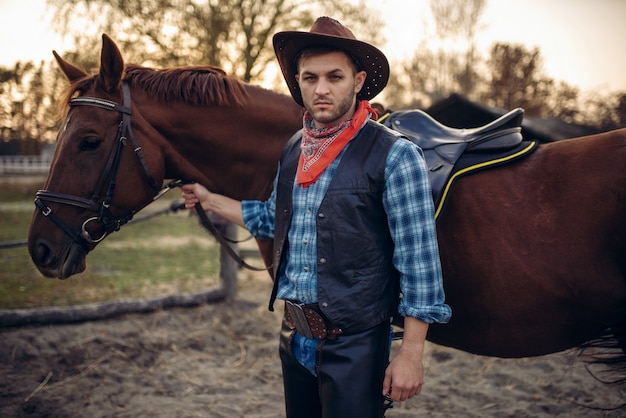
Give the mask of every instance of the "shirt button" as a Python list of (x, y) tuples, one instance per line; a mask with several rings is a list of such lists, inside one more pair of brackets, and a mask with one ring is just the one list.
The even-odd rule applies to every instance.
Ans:
[(304, 272), (308, 272), (309, 271), (309, 267), (307, 266), (306, 266), (303, 268)]
[(308, 301), (307, 300), (307, 297), (305, 296), (300, 299), (304, 302)]
[(304, 245), (307, 245), (309, 241), (307, 240), (309, 239), (304, 239), (303, 242)]

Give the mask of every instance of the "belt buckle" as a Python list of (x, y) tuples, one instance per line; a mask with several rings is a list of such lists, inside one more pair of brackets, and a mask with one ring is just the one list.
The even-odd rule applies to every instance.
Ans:
[(313, 339), (313, 335), (308, 322), (304, 313), (302, 305), (296, 304), (290, 301), (286, 301), (286, 307), (290, 315), (294, 322), (297, 331), (301, 333), (304, 336), (309, 339)]

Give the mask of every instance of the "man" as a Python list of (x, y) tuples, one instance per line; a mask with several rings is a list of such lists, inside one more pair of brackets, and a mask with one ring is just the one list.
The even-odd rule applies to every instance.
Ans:
[[(395, 400), (406, 400), (421, 392), (423, 381), (422, 355), (429, 322), (448, 322), (451, 312), (444, 299), (431, 193), (424, 161), (419, 147), (370, 119), (377, 117), (367, 102), (385, 87), (389, 74), (389, 65), (383, 53), (369, 44), (356, 40), (352, 32), (333, 19), (322, 17), (315, 22), (310, 32), (281, 32), (274, 36), (274, 48), (285, 79), (293, 97), (305, 110), (303, 129), (290, 140), (282, 155), (273, 193), (267, 202), (239, 201), (211, 193), (198, 184), (183, 186), (183, 197), (188, 208), (200, 202), (204, 210), (211, 210), (246, 228), (256, 237), (274, 239), (274, 286), (270, 300), (270, 311), (276, 298), (285, 300), (285, 311), (280, 340), (280, 348), (287, 417), (381, 417), (384, 413), (384, 396)], [(389, 363), (391, 317), (399, 312), (404, 318), (404, 337), (396, 357)]]

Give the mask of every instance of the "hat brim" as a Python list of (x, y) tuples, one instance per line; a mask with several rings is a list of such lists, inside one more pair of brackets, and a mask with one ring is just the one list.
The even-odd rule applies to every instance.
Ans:
[(380, 50), (370, 44), (357, 40), (329, 35), (308, 32), (294, 31), (276, 33), (273, 38), (273, 45), (281, 70), (292, 96), (297, 103), (303, 106), (302, 95), (296, 79), (297, 70), (295, 61), (298, 55), (305, 49), (316, 47), (331, 47), (343, 50), (357, 59), (363, 71), (367, 73), (366, 81), (356, 97), (361, 100), (370, 100), (383, 90), (388, 81), (390, 72), (388, 60)]

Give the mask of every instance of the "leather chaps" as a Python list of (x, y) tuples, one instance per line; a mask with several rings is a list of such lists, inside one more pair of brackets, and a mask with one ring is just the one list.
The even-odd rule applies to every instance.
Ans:
[(291, 342), (294, 333), (283, 319), (279, 351), (282, 364), (286, 409), (286, 417), (292, 418), (380, 418), (384, 416), (382, 389), (385, 371), (389, 362), (390, 336), (390, 323), (386, 322), (364, 331), (354, 334), (342, 334), (333, 339), (324, 339), (319, 342), (316, 355), (316, 365), (317, 377), (296, 361), (291, 353)]

